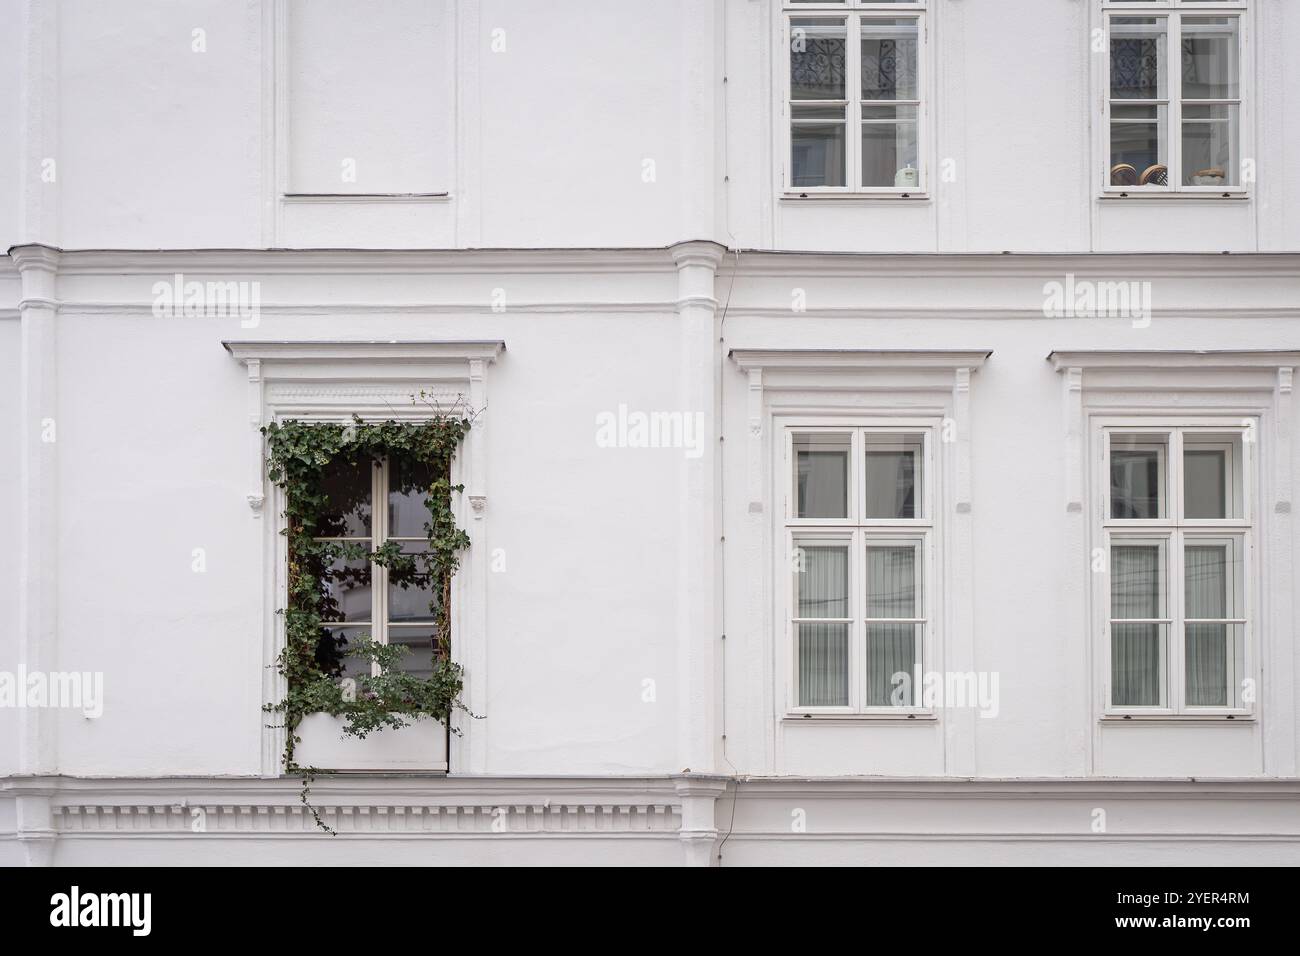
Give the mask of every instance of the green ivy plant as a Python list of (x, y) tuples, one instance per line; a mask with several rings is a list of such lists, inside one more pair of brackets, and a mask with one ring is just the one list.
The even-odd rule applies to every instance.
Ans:
[[(343, 734), (362, 738), (381, 728), (400, 728), (420, 719), (433, 719), (451, 728), (450, 717), (458, 709), (475, 718), (461, 700), (464, 681), (463, 668), (450, 659), (449, 588), (462, 551), (470, 545), (468, 535), (455, 524), (451, 495), (464, 489), (449, 480), (451, 464), (473, 418), (459, 406), (419, 422), (366, 422), (356, 415), (351, 424), (311, 423), (291, 420), (265, 425), (268, 478), (284, 491), (288, 562), (288, 601), (283, 609), (286, 642), (275, 665), (288, 686), (285, 699), (264, 709), (282, 714), (286, 731), (285, 772), (304, 774), (303, 800), (321, 828), (332, 833), (306, 798), (316, 769), (295, 764), (296, 729), (306, 715), (321, 712), (344, 718)], [(422, 678), (399, 670), (406, 646), (381, 644), (367, 637), (348, 645), (330, 636), (325, 623), (336, 618), (337, 604), (327, 583), (369, 573), (369, 562), (387, 567), (392, 580), (431, 588), (434, 635), (432, 674)], [(368, 468), (386, 458), (392, 474), (431, 474), (425, 491), (427, 551), (405, 554), (397, 541), (382, 542), (371, 552), (358, 542), (316, 541), (331, 534), (330, 517), (346, 510), (347, 502), (330, 501), (322, 482), (329, 468)], [(341, 680), (347, 657), (375, 664), (350, 681)]]

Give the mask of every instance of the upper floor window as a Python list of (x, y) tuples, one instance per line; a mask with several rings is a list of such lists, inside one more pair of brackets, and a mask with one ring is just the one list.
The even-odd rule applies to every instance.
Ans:
[(1220, 194), (1241, 192), (1252, 176), (1244, 160), (1243, 115), (1245, 71), (1244, 2), (1201, 0), (1104, 0), (1109, 56), (1104, 104), (1108, 145), (1104, 185), (1108, 192)]
[(1109, 706), (1112, 712), (1181, 714), (1247, 712), (1248, 642), (1252, 531), (1249, 463), (1255, 427), (1238, 419), (1230, 423), (1161, 428), (1150, 424), (1113, 424), (1104, 428), (1105, 470), (1110, 480), (1103, 513), (1103, 534), (1108, 555), (1109, 585), (1107, 624)]
[(925, 39), (924, 2), (786, 1), (784, 14), (787, 63), (785, 111), (788, 148), (785, 165), (785, 190), (799, 194), (861, 192), (912, 194), (923, 191), (924, 82), (923, 49)]

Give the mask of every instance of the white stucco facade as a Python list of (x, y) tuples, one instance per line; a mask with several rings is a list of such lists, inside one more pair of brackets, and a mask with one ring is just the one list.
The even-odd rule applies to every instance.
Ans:
[[(1095, 0), (1015, 4), (946, 0), (899, 7), (922, 20), (921, 185), (911, 193), (803, 195), (786, 187), (785, 12), (777, 0), (546, 3), (403, 0), (365, 8), (329, 1), (0, 0), (0, 248), (0, 602), (0, 672), (103, 674), (102, 714), (71, 707), (0, 706), (0, 862), (11, 864), (178, 863), (437, 864), (1300, 863), (1300, 660), (1297, 631), (1300, 313), (1300, 10), (1283, 0), (1223, 4), (1241, 22), (1241, 158), (1253, 160), (1249, 181), (1223, 193), (1110, 195), (1103, 181), (1105, 56), (1089, 44), (1110, 8)], [(432, 724), (358, 744), (311, 792), (338, 837), (318, 832), (281, 764), (284, 740), (261, 709), (277, 699), (286, 564), (278, 492), (265, 478), (260, 426), (277, 418), (418, 417), (418, 390), (463, 398), (479, 413), (456, 463), (458, 521), (472, 538), (452, 592), (453, 656), (466, 667), (466, 717), (446, 747)], [(805, 529), (791, 510), (790, 435), (807, 429), (858, 434), (890, 428), (926, 434), (925, 576), (924, 671), (996, 680), (996, 699), (892, 712), (802, 707), (795, 688), (789, 555)], [(1107, 429), (1240, 431), (1240, 520), (1215, 532), (1244, 543), (1238, 707), (1124, 714), (1110, 704), (1109, 634)], [(600, 423), (640, 413), (702, 423), (697, 439), (662, 448), (601, 439)], [(1082, 306), (1049, 316), (1051, 289), (1120, 284), (1146, 297), (1133, 315)], [(199, 316), (161, 309), (159, 288), (233, 282), (233, 298)], [(865, 521), (816, 533), (856, 543), (880, 532)]]

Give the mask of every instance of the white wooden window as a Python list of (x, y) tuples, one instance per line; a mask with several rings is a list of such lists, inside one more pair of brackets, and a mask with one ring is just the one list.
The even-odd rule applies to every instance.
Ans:
[(1252, 700), (1251, 610), (1253, 547), (1252, 475), (1257, 422), (1236, 419), (1218, 421), (1210, 419), (1175, 424), (1121, 419), (1103, 424), (1103, 467), (1102, 536), (1107, 586), (1102, 590), (1108, 712), (1117, 715), (1248, 715)]
[(898, 421), (886, 424), (789, 426), (785, 429), (786, 493), (785, 530), (790, 561), (788, 634), (791, 712), (802, 715), (922, 713), (919, 690), (933, 640), (931, 582), (935, 580), (933, 421)]
[[(363, 559), (338, 558), (327, 567), (309, 569), (321, 584), (324, 622), (316, 660), (325, 672), (341, 677), (354, 677), (362, 673), (377, 673), (370, 662), (348, 654), (365, 635), (382, 644), (400, 644), (409, 648), (398, 669), (417, 677), (431, 676), (434, 657), (445, 650), (436, 644), (436, 608), (448, 595), (447, 582), (435, 580), (417, 559), (414, 568), (395, 569)], [(313, 540), (355, 543), (372, 553), (385, 542), (393, 542), (406, 554), (429, 553), (425, 524), (429, 517), (424, 501), (434, 476), (431, 466), (411, 467), (382, 460), (353, 463), (339, 461), (328, 468), (319, 490), (329, 501), (314, 530), (324, 532)]]
[(802, 196), (843, 193), (918, 194), (925, 190), (925, 2), (805, 2), (786, 0), (783, 13), (784, 67), (784, 191)]
[(1246, 2), (1207, 2), (1203, 0), (1102, 0), (1107, 54), (1102, 97), (1104, 154), (1103, 189), (1111, 195), (1241, 196), (1253, 178), (1247, 87), (1249, 78), (1249, 16)]

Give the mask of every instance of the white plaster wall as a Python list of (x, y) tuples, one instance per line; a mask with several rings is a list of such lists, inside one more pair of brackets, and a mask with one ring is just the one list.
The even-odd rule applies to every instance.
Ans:
[[(0, 198), (0, 245), (39, 240), (69, 248), (310, 247), (655, 247), (694, 237), (746, 248), (878, 251), (1237, 251), (1296, 249), (1300, 242), (1294, 199), (1300, 178), (1300, 151), (1288, 91), (1296, 87), (1300, 18), (1282, 0), (1258, 0), (1250, 14), (1255, 44), (1253, 130), (1260, 178), (1251, 201), (1103, 202), (1096, 199), (1094, 60), (1086, 42), (1097, 15), (1089, 2), (982, 4), (935, 0), (929, 10), (934, 130), (930, 199), (886, 202), (779, 200), (781, 54), (776, 0), (717, 0), (713, 3), (560, 0), (545, 5), (465, 0), (366, 8), (275, 0), (99, 3), (61, 0), (42, 22), (57, 32), (52, 72), (30, 73), (21, 0), (6, 0), (7, 84), (0, 111), (35, 136), (34, 154), (58, 159), (59, 181), (34, 192), (31, 176), (18, 177)], [(445, 192), (448, 200), (283, 200), (284, 192)], [(39, 235), (23, 233), (16, 211), (20, 195), (41, 208)], [(339, 163), (358, 160), (357, 182), (342, 182)], [(205, 30), (206, 53), (192, 51), (195, 29)], [(33, 121), (34, 103), (49, 111), (49, 124)], [(17, 137), (0, 145), (16, 157)]]

